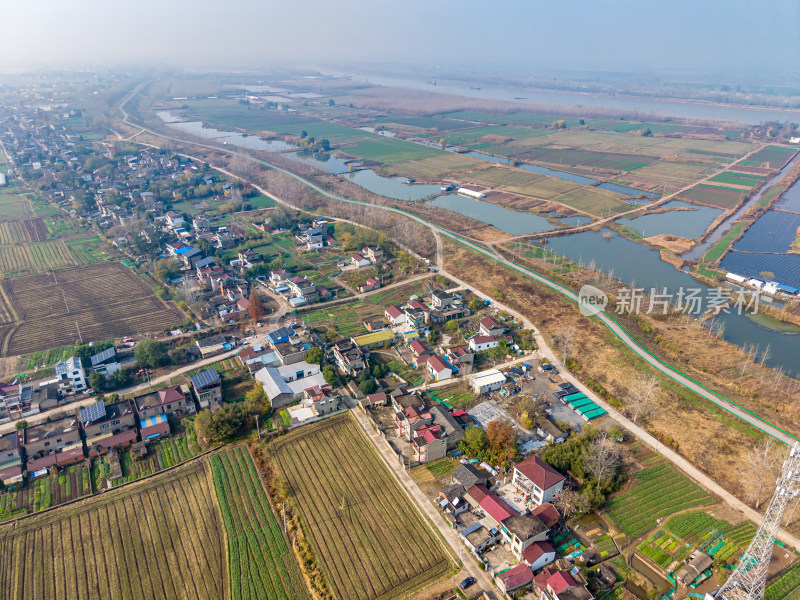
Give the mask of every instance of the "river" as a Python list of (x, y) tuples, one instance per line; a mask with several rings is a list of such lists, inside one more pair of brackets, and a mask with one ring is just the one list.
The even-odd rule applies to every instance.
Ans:
[[(436, 86), (429, 84), (426, 80), (409, 77), (396, 77), (371, 74), (365, 78), (372, 84), (394, 87), (422, 90), (427, 92), (458, 95), (467, 97), (547, 105), (594, 108), (607, 108), (636, 111), (674, 117), (723, 121), (735, 121), (752, 125), (772, 120), (800, 122), (800, 110), (755, 107), (710, 103), (698, 101), (631, 97), (633, 96), (526, 89), (522, 87), (508, 87), (481, 84), (480, 89), (465, 83), (438, 80)], [(364, 74), (352, 78), (365, 80)]]

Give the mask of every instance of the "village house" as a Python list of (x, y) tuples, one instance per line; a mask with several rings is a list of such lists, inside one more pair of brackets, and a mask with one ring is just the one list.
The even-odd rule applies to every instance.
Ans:
[(513, 471), (512, 484), (514, 488), (523, 498), (523, 502), (534, 506), (538, 506), (546, 502), (551, 503), (555, 495), (563, 489), (566, 478), (537, 456), (533, 456), (515, 465)]
[(472, 375), (470, 378), (471, 382), (471, 386), (476, 394), (480, 395), (500, 389), (506, 383), (507, 379), (503, 373), (496, 369), (489, 369)]
[(293, 336), (290, 339), (271, 344), (276, 356), (282, 365), (288, 365), (304, 361), (306, 352), (312, 347), (310, 343), (302, 339), (298, 336)]
[(359, 347), (362, 352), (367, 352), (373, 348), (384, 347), (392, 344), (395, 340), (395, 334), (389, 330), (382, 330), (380, 331), (372, 332), (351, 338), (351, 341)]
[(405, 315), (405, 322), (418, 330), (428, 323), (430, 311), (427, 306), (416, 300), (413, 300), (403, 307)]
[(322, 416), (327, 415), (342, 409), (343, 403), (341, 395), (334, 393), (331, 385), (326, 385), (311, 387), (304, 390), (304, 402), (313, 412), (315, 416)]
[(522, 553), (522, 558), (530, 567), (531, 571), (536, 571), (554, 562), (556, 558), (556, 552), (552, 545), (546, 541), (537, 541), (528, 546)]
[(474, 358), (475, 354), (470, 349), (468, 345), (461, 345), (446, 349), (444, 354), (449, 363), (457, 367), (462, 374), (467, 374), (471, 372), (474, 362)]
[(283, 284), (289, 277), (289, 272), (284, 269), (280, 268), (279, 269), (270, 271), (269, 281), (273, 286), (277, 286)]
[(373, 263), (377, 263), (384, 257), (384, 253), (383, 249), (378, 246), (364, 246), (361, 251), (361, 255)]
[(242, 268), (251, 268), (255, 262), (261, 261), (262, 258), (260, 253), (251, 249), (240, 251), (238, 253), (238, 259)]
[(456, 304), (458, 301), (456, 297), (446, 292), (437, 290), (432, 292), (431, 297), (431, 306), (437, 309), (442, 309), (450, 307)]
[(55, 370), (60, 393), (80, 392), (86, 390), (87, 386), (85, 374), (84, 370), (78, 357), (71, 357), (65, 361), (56, 362)]
[(26, 469), (32, 474), (52, 466), (62, 466), (75, 464), (84, 460), (83, 442), (80, 435), (80, 429), (77, 417), (69, 416), (59, 419), (45, 422), (30, 426), (24, 430), (24, 446), (28, 460)]
[(459, 303), (440, 308), (432, 308), (430, 311), (430, 321), (437, 324), (447, 323), (445, 322), (456, 319), (462, 319), (470, 314), (469, 308)]
[(195, 341), (203, 359), (220, 354), (230, 347), (230, 344), (228, 344), (225, 335), (217, 334)]
[(451, 483), (460, 485), (464, 488), (464, 492), (476, 485), (488, 486), (488, 476), (486, 471), (477, 468), (471, 464), (460, 464), (451, 475)]
[(121, 369), (121, 365), (117, 359), (115, 347), (111, 347), (90, 357), (91, 366), (91, 370), (104, 375), (109, 376)]
[(441, 358), (433, 354), (426, 357), (425, 367), (433, 382), (443, 381), (451, 378), (453, 373), (451, 366)]
[(417, 430), (421, 427), (433, 424), (433, 417), (430, 412), (423, 407), (411, 405), (395, 412), (394, 419), (396, 434), (405, 438), (406, 440), (411, 441)]
[(498, 346), (500, 338), (493, 336), (476, 335), (469, 339), (469, 348), (474, 352), (482, 351), (494, 348)]
[(370, 260), (364, 258), (361, 254), (357, 253), (353, 253), (350, 258), (351, 262), (356, 268), (360, 268), (370, 266), (371, 264)]
[(14, 413), (22, 411), (27, 408), (24, 399), (24, 394), (23, 385), (16, 383), (0, 383), (0, 418), (4, 418)]
[(294, 364), (277, 367), (264, 367), (255, 372), (255, 379), (261, 384), (271, 403), (274, 408), (280, 408), (301, 399), (306, 388), (327, 385), (321, 373), (320, 366), (302, 361)]
[(389, 404), (389, 396), (384, 392), (382, 391), (371, 394), (360, 400), (361, 403), (364, 408), (369, 408), (373, 407), (386, 406)]
[(286, 280), (286, 284), (294, 297), (289, 302), (295, 305), (314, 302), (319, 299), (320, 294), (316, 286), (303, 276), (296, 276)]
[(395, 305), (391, 305), (387, 307), (386, 306), (384, 314), (385, 316), (393, 326), (397, 326), (406, 322), (406, 317), (405, 312)]
[(505, 334), (508, 329), (498, 321), (492, 317), (487, 316), (480, 321), (479, 326), (479, 332), (481, 336), (499, 336)]
[(355, 344), (349, 341), (341, 341), (333, 346), (333, 355), (337, 365), (342, 372), (347, 374), (354, 375), (363, 370), (366, 364), (364, 355), (359, 347)]
[(428, 410), (433, 417), (433, 422), (441, 427), (443, 432), (447, 437), (447, 451), (455, 450), (463, 437), (464, 430), (461, 426), (445, 407), (435, 402)]
[(423, 425), (416, 429), (411, 440), (413, 453), (413, 462), (423, 463), (439, 459), (445, 457), (447, 444), (446, 436), (439, 425)]
[(84, 433), (89, 456), (94, 457), (106, 453), (112, 448), (127, 448), (137, 440), (136, 416), (132, 403), (127, 399), (116, 403), (105, 406), (103, 400), (80, 410), (80, 418)]
[(363, 324), (366, 329), (371, 332), (384, 330), (387, 326), (385, 322), (381, 319), (377, 319), (372, 321), (364, 321)]
[(20, 438), (20, 433), (15, 431), (0, 435), (0, 480), (7, 486), (22, 481), (23, 466), (22, 461)]
[(222, 402), (222, 382), (218, 372), (213, 368), (209, 367), (196, 375), (190, 378), (194, 394), (201, 409), (209, 408), (216, 405), (218, 407)]
[(495, 578), (498, 588), (503, 594), (510, 594), (515, 591), (523, 588), (531, 584), (533, 580), (533, 573), (531, 567), (526, 564), (519, 564), (496, 575)]
[(306, 245), (307, 250), (319, 249), (324, 247), (324, 234), (321, 228), (313, 227), (305, 230), (304, 232), (297, 236), (298, 240), (302, 243)]
[(213, 235), (212, 240), (213, 245), (218, 249), (228, 249), (233, 248), (236, 244), (234, 239), (232, 235), (226, 231), (218, 231)]
[(370, 291), (380, 288), (380, 282), (376, 279), (371, 277), (366, 280), (364, 284), (358, 286), (359, 293), (364, 293)]
[(184, 225), (185, 221), (183, 215), (180, 214), (174, 211), (168, 211), (165, 216), (165, 220), (168, 226), (173, 229), (180, 226)]
[(534, 577), (534, 584), (537, 600), (593, 600), (594, 596), (588, 589), (586, 582), (576, 573), (568, 571), (561, 571), (554, 569), (546, 568)]
[(188, 403), (194, 402), (188, 396), (189, 391), (187, 386), (178, 385), (157, 391), (134, 397), (133, 400), (136, 406), (140, 419), (145, 419), (159, 415), (180, 419), (187, 415), (195, 411), (188, 409)]

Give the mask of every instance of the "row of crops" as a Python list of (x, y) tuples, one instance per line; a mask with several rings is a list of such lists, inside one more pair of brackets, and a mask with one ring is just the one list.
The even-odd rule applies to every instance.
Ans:
[(654, 527), (659, 520), (680, 511), (715, 502), (714, 498), (667, 462), (663, 462), (635, 474), (629, 490), (611, 500), (608, 504), (609, 512), (626, 535), (631, 538), (636, 538)]
[(797, 564), (788, 570), (768, 585), (764, 594), (764, 600), (797, 600), (800, 596), (800, 564)]
[(227, 535), (230, 600), (289, 600), (310, 598), (298, 566), (288, 547), (272, 510), (252, 461), (244, 446), (239, 445), (211, 457), (212, 475)]

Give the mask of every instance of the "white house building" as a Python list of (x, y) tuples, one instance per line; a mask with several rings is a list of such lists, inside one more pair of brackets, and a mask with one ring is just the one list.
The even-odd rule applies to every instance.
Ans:
[(543, 461), (536, 455), (514, 466), (512, 481), (513, 488), (523, 497), (523, 501), (536, 507), (546, 502), (550, 503), (555, 495), (564, 488), (565, 477)]
[(471, 375), (471, 386), (477, 395), (479, 395), (500, 389), (506, 382), (506, 376), (497, 369), (491, 369)]
[(58, 362), (55, 367), (56, 375), (60, 391), (69, 392), (69, 391), (80, 392), (87, 388), (85, 373), (80, 361), (79, 357), (71, 357), (65, 361)]

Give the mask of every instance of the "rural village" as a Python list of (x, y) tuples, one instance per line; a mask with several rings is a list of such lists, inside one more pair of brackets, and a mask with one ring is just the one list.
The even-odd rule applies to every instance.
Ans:
[[(222, 169), (188, 153), (191, 144), (135, 135), (139, 125), (105, 136), (110, 116), (72, 105), (76, 89), (46, 90), (0, 112), (0, 355), (0, 522), (0, 597), (366, 598), (571, 600), (699, 597), (720, 587), (752, 540), (760, 523), (678, 464), (676, 439), (647, 433), (644, 423), (657, 418), (658, 387), (645, 377), (635, 380), (625, 406), (580, 365), (590, 361), (576, 351), (583, 330), (563, 328), (548, 342), (534, 324), (550, 318), (544, 303), (523, 314), (497, 277), (471, 279), (434, 253), (327, 207), (311, 210), (272, 187), (267, 194), (246, 159), (235, 157)], [(800, 564), (790, 544), (776, 543), (770, 568), (772, 600), (800, 587)], [(557, 268), (547, 250), (513, 241), (502, 250), (551, 264), (557, 274), (584, 274), (584, 266), (564, 260)], [(796, 153), (784, 148), (731, 177), (775, 175)], [(454, 184), (443, 177), (441, 189), (476, 199), (487, 197), (463, 177)], [(797, 290), (772, 279), (726, 275), (793, 296)], [(701, 190), (713, 202), (745, 197), (711, 183)], [(115, 558), (131, 571), (115, 567), (112, 584), (99, 565)], [(700, 276), (727, 277), (715, 264), (699, 263)], [(569, 223), (579, 212), (562, 206), (550, 218)], [(614, 212), (622, 198), (596, 191)], [(772, 492), (766, 485), (755, 500), (757, 510)], [(509, 181), (498, 184), (488, 195), (508, 194)], [(152, 568), (152, 591), (139, 578)], [(337, 141), (310, 141), (326, 152)]]

